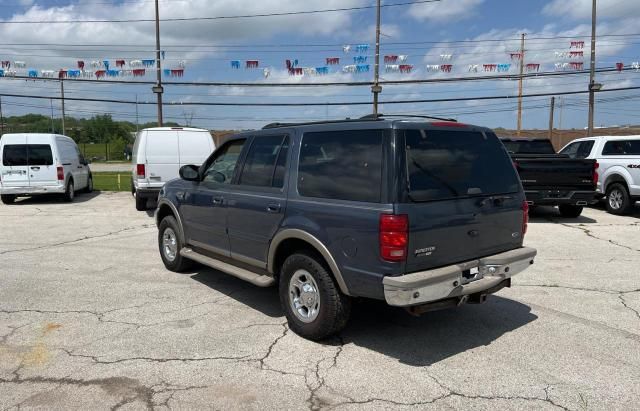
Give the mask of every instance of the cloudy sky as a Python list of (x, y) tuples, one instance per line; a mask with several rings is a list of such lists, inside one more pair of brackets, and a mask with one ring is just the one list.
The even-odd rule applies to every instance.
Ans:
[[(340, 57), (341, 65), (351, 64), (357, 54), (373, 61), (375, 11), (371, 9), (266, 17), (187, 20), (194, 17), (225, 17), (371, 6), (374, 0), (159, 0), (161, 19), (184, 19), (162, 22), (161, 31), (164, 69), (178, 69), (183, 62), (186, 67), (184, 78), (165, 78), (165, 81), (305, 84), (324, 82), (371, 81), (373, 65), (369, 73), (342, 73), (339, 66), (332, 66), (328, 75), (289, 76), (284, 61), (298, 59), (300, 67), (322, 67), (328, 57)], [(407, 55), (413, 71), (407, 74), (382, 72), (382, 80), (439, 79), (477, 75), (496, 75), (501, 73), (469, 73), (469, 65), (511, 64), (509, 74), (518, 73), (509, 53), (518, 52), (520, 33), (527, 33), (525, 63), (540, 64), (540, 71), (554, 71), (557, 62), (583, 61), (588, 68), (591, 0), (442, 0), (383, 8), (382, 55)], [(25, 61), (27, 69), (46, 70), (73, 69), (77, 61), (110, 60), (113, 67), (116, 59), (154, 59), (154, 23), (121, 20), (154, 19), (153, 0), (78, 0), (0, 0), (0, 61)], [(267, 122), (353, 117), (369, 113), (371, 106), (341, 104), (371, 100), (369, 87), (291, 87), (285, 88), (165, 86), (165, 101), (176, 103), (201, 102), (234, 103), (310, 103), (315, 105), (282, 107), (182, 106), (165, 107), (165, 119), (213, 129), (259, 128)], [(453, 116), (463, 121), (494, 127), (514, 128), (516, 124), (516, 99), (427, 103), (389, 104), (393, 101), (491, 96), (517, 96), (517, 81), (499, 79), (487, 81), (433, 83), (417, 85), (384, 85), (382, 113), (405, 113)], [(598, 68), (614, 68), (619, 62), (629, 65), (640, 60), (639, 1), (598, 0)], [(600, 93), (596, 118), (597, 125), (638, 124), (640, 90)], [(149, 85), (106, 84), (65, 82), (66, 96), (96, 99), (115, 99), (145, 102), (155, 101)], [(525, 94), (586, 90), (588, 75), (531, 78), (525, 81)], [(135, 121), (135, 106), (102, 102), (66, 102), (67, 115), (85, 117), (110, 112), (115, 118)], [(585, 128), (587, 95), (571, 95), (557, 101), (556, 126)], [(59, 96), (58, 82), (13, 80), (0, 78), (0, 94)], [(525, 98), (524, 128), (547, 128), (549, 97)], [(3, 97), (3, 113), (7, 115), (51, 112), (49, 100)], [(640, 86), (640, 72), (627, 71), (598, 74), (598, 80), (608, 88)], [(570, 51), (570, 41), (585, 41), (584, 58), (560, 58), (556, 53)], [(139, 105), (140, 122), (156, 119), (154, 106)], [(428, 66), (452, 64), (452, 73), (432, 72)], [(245, 69), (245, 60), (258, 60), (260, 69)], [(357, 44), (370, 44), (368, 52), (355, 53)], [(231, 60), (241, 61), (241, 69), (232, 69)], [(143, 80), (153, 81), (155, 73), (149, 70)], [(54, 115), (60, 116), (59, 102), (54, 101)], [(404, 0), (386, 0), (383, 4), (408, 3)], [(343, 45), (352, 45), (351, 53), (343, 53)], [(271, 72), (265, 80), (263, 67)], [(77, 23), (51, 23), (71, 20)], [(452, 56), (443, 62), (442, 54)]]

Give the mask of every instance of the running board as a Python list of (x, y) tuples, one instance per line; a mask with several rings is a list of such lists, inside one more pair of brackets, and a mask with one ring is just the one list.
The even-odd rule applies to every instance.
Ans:
[(260, 287), (268, 287), (274, 284), (275, 282), (274, 278), (265, 275), (261, 275), (235, 266), (207, 256), (196, 252), (189, 248), (183, 248), (180, 252), (181, 256), (218, 270), (253, 284)]

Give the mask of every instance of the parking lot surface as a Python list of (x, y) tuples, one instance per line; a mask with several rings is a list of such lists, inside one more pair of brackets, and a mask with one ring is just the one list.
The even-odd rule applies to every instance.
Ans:
[(304, 340), (287, 329), (275, 288), (261, 289), (221, 273), (202, 267), (184, 275), (166, 271), (158, 254), (153, 214), (135, 211), (132, 197), (124, 192), (80, 195), (73, 205), (45, 199), (22, 200), (11, 206), (0, 206), (0, 409), (322, 409), (571, 409), (638, 409), (640, 386), (640, 209), (631, 217), (612, 216), (599, 209), (587, 209), (579, 220), (563, 220), (550, 208), (533, 217), (525, 243), (538, 249), (537, 264), (514, 278), (514, 286), (490, 297), (485, 304), (429, 313), (418, 318), (376, 302), (356, 302), (349, 326), (337, 337), (320, 344)]

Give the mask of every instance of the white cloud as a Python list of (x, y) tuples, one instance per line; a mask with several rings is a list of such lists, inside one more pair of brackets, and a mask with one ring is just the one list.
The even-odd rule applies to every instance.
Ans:
[[(44, 61), (53, 69), (68, 67), (75, 58), (91, 59), (108, 58), (153, 58), (155, 39), (154, 23), (81, 23), (59, 24), (0, 24), (0, 38), (4, 39), (0, 47), (0, 53), (12, 59), (20, 55), (32, 54), (30, 60), (37, 60), (41, 69)], [(225, 49), (206, 49), (191, 47), (195, 44), (236, 44), (249, 39), (257, 44), (262, 43), (279, 34), (288, 33), (296, 37), (333, 34), (350, 25), (352, 14), (344, 11), (303, 15), (199, 21), (161, 22), (162, 46), (167, 48), (175, 59), (195, 60), (220, 53)], [(212, 2), (208, 0), (191, 0), (185, 8), (185, 2), (162, 2), (160, 6), (160, 18), (178, 18), (258, 14), (351, 7), (369, 4), (364, 0), (308, 0), (304, 2), (293, 0), (241, 0)], [(154, 19), (154, 4), (146, 0), (138, 0), (119, 4), (97, 3), (79, 3), (62, 6), (41, 6), (37, 4), (25, 11), (14, 14), (9, 20), (18, 21)], [(99, 50), (70, 51), (70, 44), (112, 44), (114, 47), (104, 47)], [(22, 47), (6, 46), (11, 43), (18, 44), (41, 43), (59, 44), (59, 47)], [(122, 52), (126, 47), (137, 52)], [(115, 53), (107, 50), (117, 50), (118, 56), (108, 55)]]
[[(570, 17), (576, 19), (582, 19), (591, 18), (592, 8), (592, 0), (553, 0), (543, 7), (544, 14), (558, 18), (565, 17)], [(598, 18), (607, 18), (626, 17), (640, 14), (640, 1), (634, 0), (598, 0), (597, 5), (597, 14)]]
[(470, 17), (475, 13), (477, 9), (485, 0), (446, 0), (444, 1), (429, 3), (415, 4), (410, 7), (408, 12), (411, 17), (418, 20), (444, 24), (455, 20), (459, 20)]

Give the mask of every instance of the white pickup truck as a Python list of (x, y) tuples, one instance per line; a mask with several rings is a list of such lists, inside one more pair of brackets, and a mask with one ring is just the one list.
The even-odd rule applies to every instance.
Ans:
[(605, 196), (607, 211), (613, 214), (623, 215), (631, 212), (636, 201), (640, 201), (640, 136), (600, 136), (576, 139), (564, 147), (560, 152), (572, 158), (585, 159), (595, 159), (598, 164), (597, 172), (598, 174), (597, 191)]

